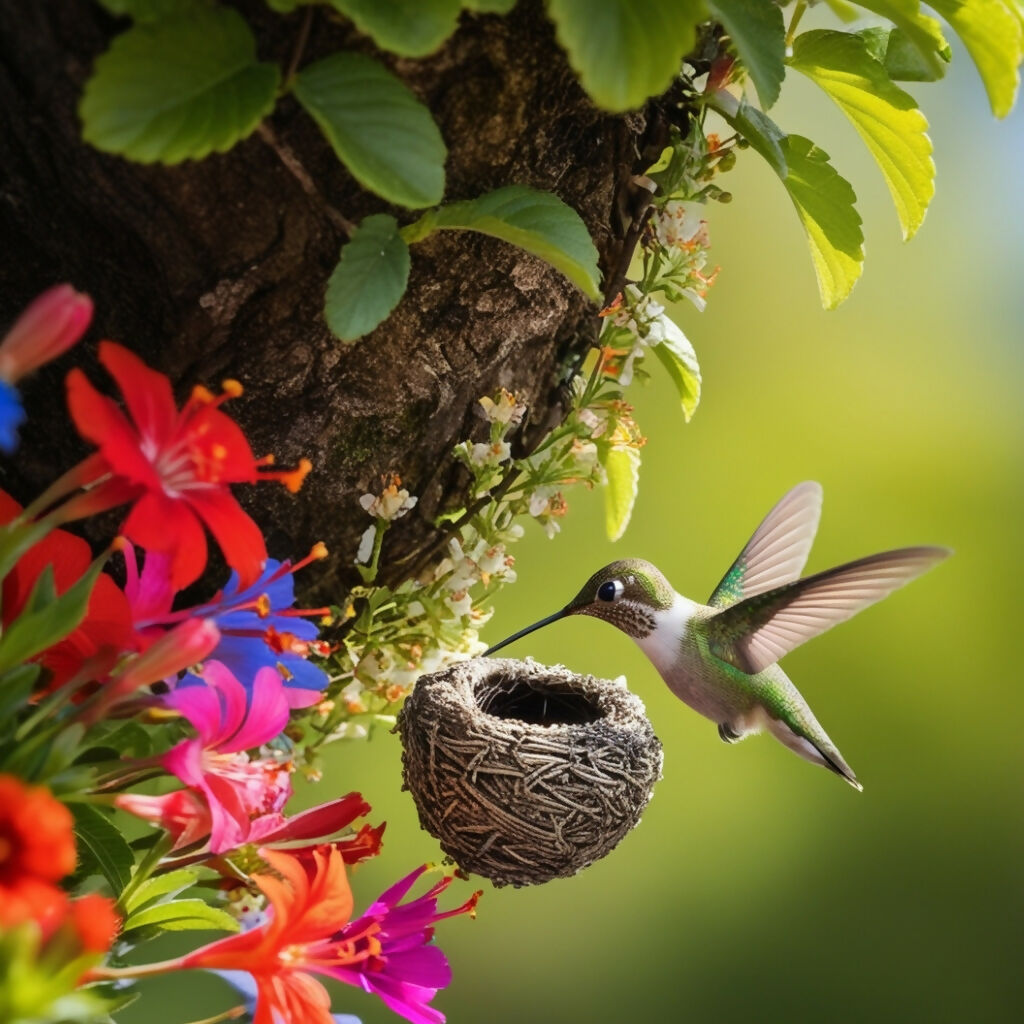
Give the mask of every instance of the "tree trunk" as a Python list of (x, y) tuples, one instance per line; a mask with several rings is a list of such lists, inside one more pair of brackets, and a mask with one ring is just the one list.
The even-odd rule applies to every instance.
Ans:
[[(238, 378), (246, 393), (226, 409), (243, 427), (257, 455), (273, 452), (281, 466), (309, 456), (315, 467), (297, 499), (278, 487), (241, 488), (240, 498), (264, 530), (272, 556), (299, 557), (318, 539), (332, 552), (315, 590), (336, 598), (355, 580), (352, 565), (359, 535), (370, 523), (357, 498), (379, 487), (381, 474), (396, 471), (420, 504), (387, 535), (392, 554), (425, 551), (436, 538), (433, 519), (444, 507), (458, 504), (462, 476), (449, 452), (461, 438), (484, 435), (474, 404), (501, 385), (524, 396), (530, 408), (522, 444), (540, 436), (560, 414), (560, 367), (596, 337), (596, 308), (556, 270), (512, 246), (469, 232), (440, 233), (414, 248), (408, 293), (388, 322), (352, 346), (339, 343), (321, 317), (325, 285), (345, 238), (332, 209), (354, 222), (387, 206), (359, 188), (293, 98), (281, 100), (265, 134), (255, 134), (227, 153), (173, 167), (141, 166), (94, 150), (81, 141), (76, 105), (95, 58), (127, 24), (94, 5), (0, 0), (4, 32), (0, 40), (0, 227), (5, 253), (0, 270), (0, 317), (6, 324), (42, 288), (65, 279), (94, 296), (97, 313), (87, 342), (22, 385), (30, 420), (15, 459), (0, 465), (1, 484), (24, 501), (87, 450), (69, 429), (61, 381), (76, 361), (99, 382), (94, 343), (103, 336), (119, 340), (173, 379), (181, 397), (196, 383)], [(539, 3), (530, 0), (506, 17), (464, 15), (459, 29), (437, 54), (416, 62), (382, 54), (347, 24), (317, 8), (304, 61), (344, 48), (370, 52), (396, 71), (432, 110), (449, 148), (446, 200), (467, 198), (513, 182), (553, 191), (581, 214), (596, 242), (607, 281), (622, 257), (624, 227), (618, 217), (644, 140), (644, 116), (610, 117), (593, 108), (568, 66)], [(237, 3), (259, 38), (260, 57), (288, 64), (304, 13), (281, 17), (256, 0)], [(391, 209), (405, 223), (414, 215)]]

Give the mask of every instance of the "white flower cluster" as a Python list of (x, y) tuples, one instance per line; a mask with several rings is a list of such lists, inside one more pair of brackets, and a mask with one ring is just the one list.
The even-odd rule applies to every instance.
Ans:
[(410, 495), (407, 489), (401, 487), (401, 478), (396, 474), (389, 474), (382, 479), (382, 492), (378, 495), (370, 493), (363, 494), (359, 500), (361, 507), (377, 521), (366, 529), (361, 537), (356, 556), (356, 564), (368, 565), (372, 558), (375, 542), (385, 524), (402, 517), (417, 504), (418, 498)]

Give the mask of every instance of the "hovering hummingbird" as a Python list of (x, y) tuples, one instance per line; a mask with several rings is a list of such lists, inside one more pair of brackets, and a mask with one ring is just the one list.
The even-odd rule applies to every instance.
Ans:
[(640, 559), (617, 560), (596, 572), (566, 607), (505, 639), (485, 652), (487, 656), (541, 627), (569, 615), (584, 614), (607, 620), (636, 641), (673, 693), (700, 714), (716, 722), (721, 740), (731, 743), (766, 729), (793, 752), (838, 774), (859, 791), (863, 788), (794, 685), (777, 663), (786, 653), (891, 593), (947, 557), (951, 549), (930, 546), (910, 547), (870, 556), (800, 579), (821, 517), (822, 488), (812, 480), (795, 486), (773, 507), (704, 605), (678, 595), (657, 567)]

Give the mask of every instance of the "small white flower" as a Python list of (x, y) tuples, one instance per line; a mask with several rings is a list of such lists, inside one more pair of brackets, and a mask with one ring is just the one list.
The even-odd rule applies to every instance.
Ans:
[(359, 502), (362, 508), (372, 516), (387, 520), (394, 520), (404, 515), (415, 506), (418, 500), (416, 496), (410, 496), (409, 491), (401, 487), (401, 478), (395, 474), (389, 474), (384, 480), (384, 486), (379, 496), (368, 493), (361, 496)]
[(361, 564), (368, 564), (372, 553), (376, 532), (376, 526), (371, 524), (361, 536), (356, 556), (356, 563)]
[(494, 443), (474, 443), (470, 451), (470, 460), (472, 464), (480, 466), (487, 464), (499, 464), (511, 458), (511, 451), (509, 443), (504, 441), (499, 441)]
[(468, 616), (472, 610), (472, 599), (467, 591), (456, 591), (445, 598), (445, 602), (456, 616)]
[(512, 426), (516, 426), (521, 422), (526, 410), (525, 404), (521, 403), (515, 395), (502, 388), (499, 393), (497, 402), (488, 396), (481, 398), (478, 402), (483, 409), (485, 418), (490, 422)]

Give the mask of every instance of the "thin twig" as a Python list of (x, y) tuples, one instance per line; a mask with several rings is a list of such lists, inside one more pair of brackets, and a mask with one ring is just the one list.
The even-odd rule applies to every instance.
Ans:
[(314, 7), (310, 6), (306, 9), (286, 75), (284, 85), (285, 89), (289, 88), (297, 71), (307, 44), (315, 11)]
[(321, 206), (331, 223), (349, 238), (355, 232), (356, 225), (325, 200), (312, 179), (292, 149), (278, 138), (269, 124), (263, 122), (257, 130), (259, 137), (274, 151), (285, 167), (297, 181), (308, 196)]

